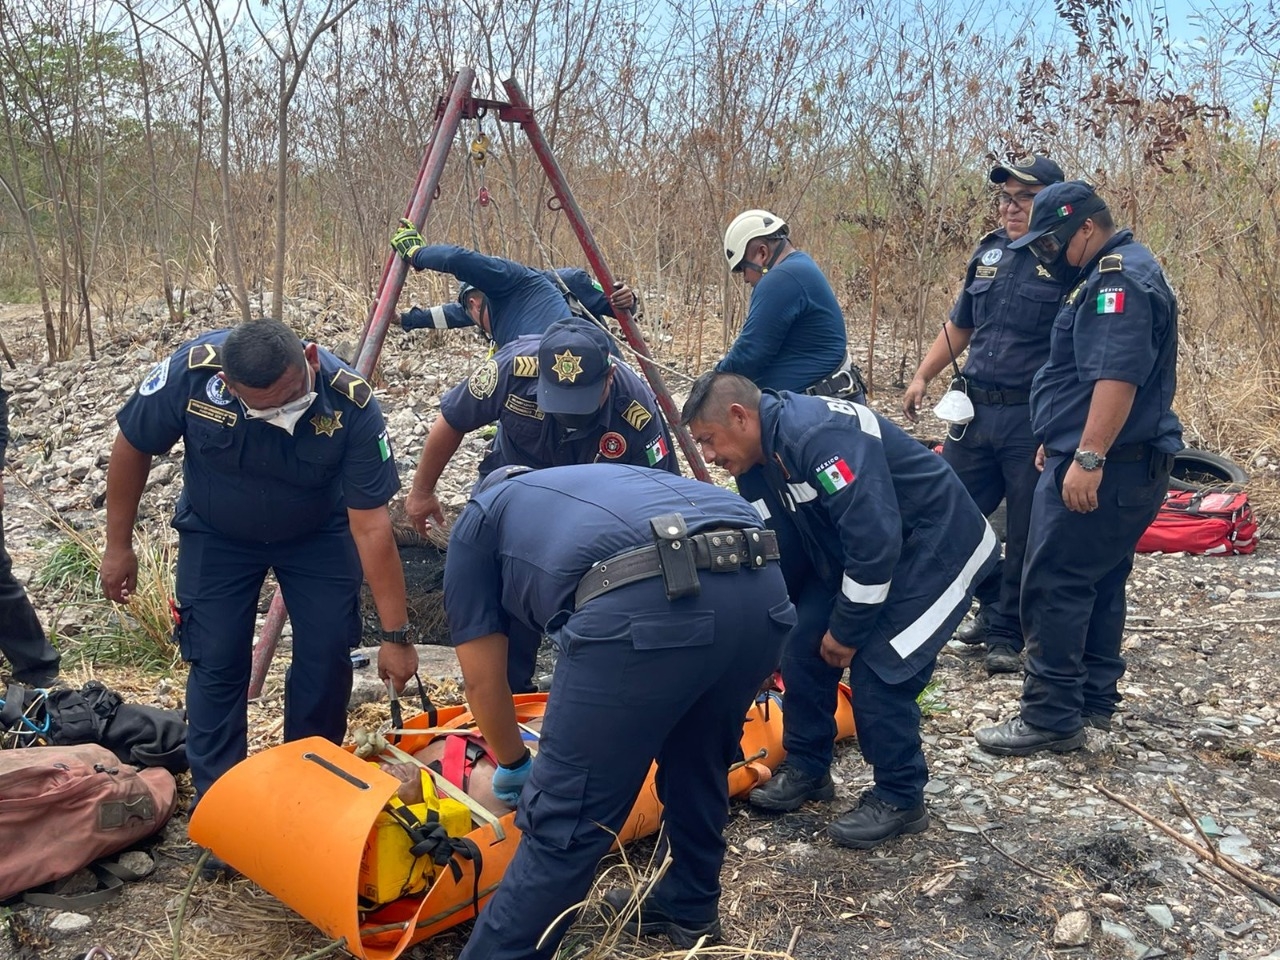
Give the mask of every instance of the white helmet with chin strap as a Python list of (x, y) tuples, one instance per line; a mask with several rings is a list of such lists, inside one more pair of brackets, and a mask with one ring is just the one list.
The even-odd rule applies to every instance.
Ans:
[(742, 269), (748, 246), (752, 240), (776, 237), (787, 237), (788, 227), (786, 221), (770, 212), (762, 209), (750, 209), (735, 217), (726, 230), (724, 238), (724, 250), (729, 269), (735, 272)]

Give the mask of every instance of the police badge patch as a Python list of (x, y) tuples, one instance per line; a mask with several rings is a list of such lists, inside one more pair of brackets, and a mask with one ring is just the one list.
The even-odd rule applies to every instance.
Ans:
[(498, 380), (498, 368), (496, 363), (492, 358), (479, 365), (468, 380), (468, 390), (477, 400), (485, 400), (494, 394)]
[(984, 252), (981, 258), (981, 263), (988, 266), (998, 264), (1002, 258), (1003, 250), (999, 248), (994, 248)]
[(167, 359), (155, 365), (148, 373), (139, 387), (139, 393), (143, 396), (149, 396), (157, 392), (166, 385), (171, 361)]
[(334, 411), (333, 415), (316, 414), (309, 421), (314, 427), (316, 436), (323, 434), (328, 437), (333, 437), (336, 431), (342, 428), (341, 419), (342, 411)]
[(230, 405), (234, 400), (227, 390), (225, 382), (219, 375), (215, 374), (206, 383), (205, 391), (209, 400), (217, 405), (224, 406)]
[(609, 459), (616, 459), (622, 456), (626, 451), (627, 445), (625, 440), (621, 434), (612, 431), (604, 434), (600, 439), (599, 450), (601, 455)]

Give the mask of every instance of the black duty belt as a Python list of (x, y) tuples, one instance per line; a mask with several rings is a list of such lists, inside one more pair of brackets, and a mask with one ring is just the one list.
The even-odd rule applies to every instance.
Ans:
[[(702, 532), (678, 541), (684, 549), (692, 551), (695, 568), (718, 573), (735, 573), (743, 569), (757, 569), (780, 557), (776, 535), (773, 530), (753, 528), (744, 529), (727, 528)], [(619, 554), (592, 567), (580, 580), (575, 595), (575, 606), (579, 608), (588, 601), (612, 590), (643, 580), (663, 575), (658, 544), (651, 544)]]
[(814, 396), (837, 397), (852, 396), (866, 391), (865, 382), (858, 367), (847, 362), (844, 366), (833, 375), (811, 385), (805, 389), (804, 393)]
[[(1149, 457), (1154, 450), (1149, 443), (1142, 442), (1112, 448), (1106, 454), (1104, 459), (1108, 462), (1125, 463), (1141, 462)], [(1073, 457), (1073, 451), (1064, 452), (1045, 449), (1045, 457)]]
[(976, 404), (991, 405), (1016, 405), (1029, 403), (1030, 391), (1024, 390), (989, 390), (977, 387), (970, 381), (967, 385), (967, 393), (971, 401)]

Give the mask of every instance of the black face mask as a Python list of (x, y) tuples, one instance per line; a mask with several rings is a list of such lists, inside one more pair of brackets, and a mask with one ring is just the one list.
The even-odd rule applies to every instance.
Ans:
[(559, 413), (553, 414), (554, 419), (561, 428), (570, 432), (589, 428), (594, 424), (598, 416), (599, 411), (595, 410), (584, 414), (567, 414)]

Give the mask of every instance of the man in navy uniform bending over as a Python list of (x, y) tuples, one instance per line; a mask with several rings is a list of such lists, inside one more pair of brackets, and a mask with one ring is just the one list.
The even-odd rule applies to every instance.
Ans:
[(155, 366), (117, 416), (119, 427), (107, 475), (107, 542), (100, 570), (105, 596), (126, 603), (136, 588), (137, 564), (132, 531), (153, 458), (183, 440), (183, 488), (171, 523), (178, 532), (176, 638), (190, 669), (187, 687), (188, 753), (197, 797), (246, 754), (248, 689), (256, 610), (265, 573), (274, 569), (293, 624), (294, 656), (285, 681), (285, 740), (319, 735), (341, 743), (353, 673), (348, 651), (360, 640), (359, 596), (362, 576), (369, 582), (382, 628), (378, 673), (401, 687), (417, 670), (417, 654), (405, 635), (407, 616), (403, 572), (386, 505), (400, 486), (382, 415), (368, 383), (329, 352), (301, 340), (281, 321), (264, 319), (201, 335)]
[(705, 458), (738, 477), (757, 465), (798, 532), (820, 592), (828, 598), (828, 629), (820, 636), (798, 629), (789, 640), (782, 659), (785, 761), (771, 780), (748, 795), (752, 805), (775, 811), (793, 811), (808, 800), (830, 800), (835, 796), (831, 774), (838, 681), (848, 667), (860, 750), (873, 769), (875, 785), (862, 796), (858, 806), (829, 825), (828, 831), (837, 843), (867, 850), (901, 834), (922, 832), (930, 824), (922, 794), (929, 775), (921, 747), (918, 696), (932, 677), (937, 655), (968, 608), (974, 585), (993, 568), (999, 553), (998, 539), (949, 466), (902, 430), (864, 406), (844, 399), (762, 391), (743, 376), (710, 372), (696, 380), (682, 414)]
[[(775, 539), (741, 497), (709, 484), (642, 467), (606, 464), (557, 467), (504, 478), (513, 468), (500, 468), (483, 481), (453, 527), (445, 570), (445, 608), (473, 713), (497, 760), (494, 793), (518, 806), (519, 847), (495, 895), (478, 919), (460, 960), (540, 960), (554, 956), (569, 919), (556, 919), (582, 899), (633, 804), (653, 760), (658, 762), (657, 789), (664, 806), (662, 841), (674, 862), (643, 903), (631, 932), (665, 934), (682, 949), (719, 933), (718, 905), (728, 809), (727, 772), (738, 751), (745, 711), (774, 663), (794, 616), (779, 568)], [(551, 634), (561, 651), (536, 758), (523, 745), (506, 679), (507, 636), (515, 622)], [(632, 890), (607, 892), (605, 911), (622, 913)]]

